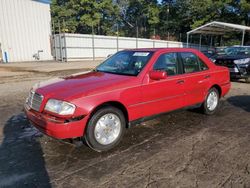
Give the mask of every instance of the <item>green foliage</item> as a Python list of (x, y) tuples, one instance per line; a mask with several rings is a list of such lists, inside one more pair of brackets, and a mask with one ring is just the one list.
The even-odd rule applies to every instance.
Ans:
[(82, 33), (92, 33), (106, 35), (134, 36), (145, 37), (151, 37), (155, 34), (161, 36), (161, 38), (166, 38), (170, 35), (173, 40), (175, 38), (180, 40), (180, 33), (184, 38), (187, 31), (212, 21), (221, 21), (246, 25), (250, 25), (250, 0), (162, 0), (160, 4), (157, 0), (52, 0), (51, 8), (52, 20), (55, 32), (59, 32), (59, 23), (61, 32)]
[(52, 20), (56, 32), (59, 32), (59, 24), (62, 32), (83, 33), (91, 33), (93, 28), (93, 32), (99, 32), (99, 34), (102, 30), (105, 34), (109, 33), (115, 23), (116, 18), (118, 15), (118, 7), (112, 3), (112, 0), (88, 1), (90, 0), (52, 0), (51, 8)]

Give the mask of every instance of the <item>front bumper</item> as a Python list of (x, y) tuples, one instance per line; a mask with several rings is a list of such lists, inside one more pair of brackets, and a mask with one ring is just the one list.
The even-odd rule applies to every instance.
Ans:
[(85, 117), (79, 120), (65, 123), (59, 123), (50, 118), (42, 113), (35, 111), (31, 109), (25, 104), (24, 106), (24, 110), (28, 119), (30, 120), (31, 124), (41, 131), (43, 133), (49, 136), (59, 139), (66, 139), (71, 138), (82, 137), (84, 134), (85, 127), (87, 122), (87, 117)]
[(246, 78), (246, 76), (239, 73), (231, 72), (230, 73), (230, 78), (233, 79), (239, 79)]
[(236, 64), (234, 68), (229, 68), (230, 72), (230, 77), (233, 79), (239, 79), (246, 78), (250, 77), (250, 64), (248, 67), (244, 67), (237, 65)]

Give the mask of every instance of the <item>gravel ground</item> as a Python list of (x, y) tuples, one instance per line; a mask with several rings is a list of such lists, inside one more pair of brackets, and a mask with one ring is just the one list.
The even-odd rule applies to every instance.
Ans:
[(250, 84), (238, 82), (233, 82), (231, 92), (222, 100), (218, 113), (213, 116), (206, 116), (194, 111), (180, 111), (161, 116), (153, 120), (144, 123), (127, 131), (121, 143), (111, 151), (103, 153), (96, 153), (84, 145), (78, 147), (60, 142), (43, 135), (29, 124), (22, 111), (22, 106), (30, 88), (36, 82), (54, 77), (87, 70), (86, 68), (68, 67), (68, 65), (58, 71), (50, 68), (54, 66), (47, 64), (43, 71), (38, 71), (30, 65), (29, 70), (12, 65), (12, 67), (0, 66), (0, 187), (132, 187), (250, 187)]

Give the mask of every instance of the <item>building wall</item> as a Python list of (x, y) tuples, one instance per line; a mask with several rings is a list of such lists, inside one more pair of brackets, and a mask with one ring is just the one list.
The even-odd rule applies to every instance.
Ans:
[(50, 39), (51, 32), (50, 23), (51, 21), (49, 0), (42, 0), (38, 1), (28, 0), (0, 0), (0, 39), (1, 47), (4, 60), (4, 52), (7, 52), (9, 62), (26, 61), (34, 61), (33, 55), (39, 51), (37, 50), (44, 50), (40, 55), (40, 60), (52, 60), (51, 52)]

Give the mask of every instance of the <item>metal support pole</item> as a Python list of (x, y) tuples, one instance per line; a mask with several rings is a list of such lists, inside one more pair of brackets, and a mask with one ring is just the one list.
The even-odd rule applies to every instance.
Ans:
[(221, 34), (220, 39), (220, 46), (222, 46), (223, 36)]
[(53, 36), (54, 40), (54, 44), (55, 56), (55, 60), (58, 61), (58, 56), (57, 49), (57, 45), (59, 42), (59, 40), (57, 40), (57, 34), (56, 34)]
[(189, 34), (187, 34), (187, 41), (186, 46), (188, 49), (189, 45)]
[(241, 45), (244, 46), (244, 42), (245, 34), (245, 30), (243, 30), (242, 39)]
[(62, 43), (62, 36), (63, 35), (59, 34), (59, 38), (60, 48), (60, 53), (61, 61), (64, 62), (63, 50)]
[(95, 51), (94, 38), (94, 32), (93, 23), (92, 26), (92, 46), (93, 56), (93, 60), (95, 60)]
[(138, 48), (138, 26), (136, 24), (136, 48)]
[(117, 40), (116, 38), (117, 51), (119, 51), (119, 27), (117, 23)]
[(213, 36), (211, 36), (210, 47), (212, 47), (213, 41)]
[(65, 57), (65, 62), (67, 62), (68, 61), (67, 56), (67, 49), (66, 40), (66, 36), (64, 32), (64, 52), (65, 56), (64, 59)]
[(56, 42), (55, 35), (56, 35), (55, 32), (55, 24), (53, 20), (52, 25), (52, 39), (51, 37), (52, 41), (52, 53), (55, 60), (57, 60), (56, 46)]
[(199, 50), (201, 50), (201, 45), (202, 35), (200, 33), (199, 46)]
[(62, 46), (61, 33), (60, 22), (61, 21), (58, 21), (59, 35), (58, 34), (59, 38), (59, 42), (60, 52), (60, 58), (63, 63), (63, 59)]
[(62, 37), (64, 38), (63, 43), (62, 49), (64, 50), (62, 50), (63, 56), (63, 61), (67, 62), (67, 58), (66, 45), (66, 39), (65, 34), (66, 26), (64, 18), (63, 21), (63, 36)]

